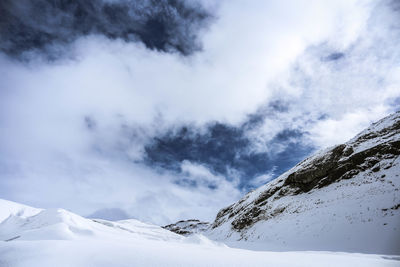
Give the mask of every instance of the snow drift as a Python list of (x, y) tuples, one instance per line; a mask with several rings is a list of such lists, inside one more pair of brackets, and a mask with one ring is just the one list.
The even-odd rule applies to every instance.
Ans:
[(388, 256), (339, 253), (293, 252), (261, 252), (230, 248), (221, 243), (214, 242), (202, 235), (195, 234), (189, 237), (183, 237), (157, 226), (143, 223), (136, 220), (127, 220), (114, 222), (103, 220), (90, 220), (62, 209), (52, 209), (46, 210), (36, 209), (8, 201), (0, 200), (0, 208), (3, 216), (9, 214), (0, 224), (0, 266), (15, 267), (35, 266), (48, 267), (57, 266), (61, 267), (72, 266), (77, 267), (98, 266), (213, 266), (311, 266), (399, 266), (396, 257)]

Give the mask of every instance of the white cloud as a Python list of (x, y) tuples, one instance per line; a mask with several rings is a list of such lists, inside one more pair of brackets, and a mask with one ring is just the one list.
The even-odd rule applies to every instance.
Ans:
[[(282, 73), (275, 79), (271, 80), (269, 87), (273, 90), (272, 99), (277, 99), (288, 104), (288, 111), (269, 115), (263, 125), (247, 134), (255, 140), (256, 150), (263, 150), (275, 135), (284, 129), (296, 129), (307, 133), (307, 138), (302, 141), (320, 148), (344, 142), (365, 128), (371, 123), (385, 116), (399, 108), (390, 104), (400, 96), (400, 84), (398, 76), (400, 65), (398, 59), (400, 55), (399, 43), (400, 37), (398, 13), (393, 13), (385, 2), (361, 2), (365, 9), (342, 21), (338, 31), (326, 38), (324, 42), (310, 46), (306, 50), (287, 71)], [(326, 57), (333, 53), (344, 53), (339, 60), (326, 61)], [(341, 30), (346, 25), (350, 26), (347, 33)]]
[[(77, 212), (83, 215), (91, 215), (95, 210), (118, 208), (124, 211), (129, 215), (140, 220), (155, 223), (162, 225), (182, 219), (198, 218), (204, 220), (213, 220), (218, 209), (234, 202), (243, 194), (236, 188), (234, 183), (229, 183), (222, 177), (212, 175), (206, 168), (196, 165), (190, 166), (191, 171), (185, 171), (186, 178), (198, 182), (198, 186), (194, 187), (189, 186), (185, 187), (177, 184), (178, 178), (171, 174), (159, 174), (145, 167), (113, 159), (112, 161), (102, 158), (95, 158), (89, 154), (85, 154), (80, 157), (70, 158), (55, 158), (51, 161), (47, 160), (41, 165), (41, 159), (35, 162), (17, 161), (3, 161), (9, 168), (9, 173), (3, 172), (0, 184), (2, 191), (2, 197), (41, 207), (63, 207)], [(218, 186), (211, 188), (207, 186), (211, 182)], [(10, 169), (12, 165), (14, 169)]]
[(342, 117), (335, 119), (329, 119), (317, 122), (309, 129), (314, 143), (317, 147), (326, 147), (342, 143), (345, 141), (350, 140), (356, 133), (360, 132), (366, 128), (372, 121), (376, 121), (382, 118), (382, 114), (385, 114), (386, 110), (382, 107), (378, 107), (373, 110), (369, 110), (368, 114), (365, 110), (356, 111), (349, 113), (344, 114)]
[(192, 180), (194, 182), (198, 183), (197, 190), (202, 190), (202, 186), (203, 187), (208, 190), (210, 186), (225, 191), (227, 195), (238, 195), (239, 191), (236, 189), (239, 184), (239, 179), (233, 175), (230, 176), (230, 182), (227, 181), (226, 177), (219, 175), (213, 174), (208, 168), (204, 166), (199, 164), (191, 163), (190, 161), (184, 160), (181, 165), (182, 174), (188, 179)]
[(249, 185), (250, 185), (255, 188), (256, 188), (267, 183), (273, 179), (275, 177), (273, 171), (270, 172), (266, 174), (260, 175), (256, 177), (254, 177), (250, 182), (249, 180)]

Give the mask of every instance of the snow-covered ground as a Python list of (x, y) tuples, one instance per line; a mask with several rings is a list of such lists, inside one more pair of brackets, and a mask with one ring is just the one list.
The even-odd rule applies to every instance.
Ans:
[(231, 248), (223, 244), (212, 241), (201, 235), (196, 235), (185, 237), (178, 235), (154, 225), (145, 224), (135, 220), (127, 220), (115, 222), (87, 219), (62, 209), (54, 209), (46, 210), (36, 209), (5, 200), (0, 200), (0, 211), (2, 215), (0, 223), (0, 267), (26, 266), (33, 267), (38, 266), (42, 267), (67, 266), (81, 267), (94, 266), (98, 267), (107, 266), (241, 266), (360, 266), (399, 266), (400, 262), (398, 257), (391, 256), (325, 252), (275, 252), (259, 251)]

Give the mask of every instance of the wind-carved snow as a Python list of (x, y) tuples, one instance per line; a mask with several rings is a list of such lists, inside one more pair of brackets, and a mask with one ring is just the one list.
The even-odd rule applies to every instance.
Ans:
[[(230, 248), (223, 244), (213, 241), (202, 235), (195, 234), (187, 237), (165, 230), (158, 226), (146, 224), (136, 220), (126, 220), (114, 222), (103, 220), (93, 220), (87, 219), (62, 209), (39, 210), (31, 208), (7, 201), (0, 200), (0, 204), (3, 214), (11, 210), (10, 214), (0, 225), (0, 256), (0, 266), (19, 267), (31, 266), (52, 267), (56, 266), (60, 267), (69, 266), (79, 267), (94, 266), (98, 267), (119, 266), (284, 266), (363, 266), (398, 266), (399, 261), (393, 256), (367, 255), (360, 254), (308, 252), (263, 252), (240, 249)], [(13, 212), (22, 208), (33, 212), (33, 216), (27, 216)]]
[(267, 250), (321, 250), (396, 254), (400, 254), (400, 111), (375, 123), (345, 144), (326, 149), (303, 161), (273, 181), (249, 193), (236, 203), (220, 211), (207, 235), (213, 239), (227, 242), (233, 246)]
[(40, 209), (34, 208), (24, 205), (10, 201), (0, 199), (0, 223), (4, 220), (11, 215), (17, 215), (18, 217), (25, 218), (36, 214), (40, 212), (42, 210)]
[[(163, 229), (158, 226), (143, 223), (133, 219), (114, 222), (97, 219), (87, 219), (63, 209), (52, 209), (42, 210), (31, 208), (36, 211), (34, 215), (30, 216), (23, 216), (26, 214), (12, 213), (4, 220), (0, 223), (0, 240), (8, 241), (13, 240), (75, 240), (97, 238), (113, 238), (117, 237), (124, 238), (131, 238), (168, 241), (183, 241), (183, 237)], [(0, 200), (1, 205), (12, 203), (4, 200)], [(16, 202), (12, 204), (16, 207)]]

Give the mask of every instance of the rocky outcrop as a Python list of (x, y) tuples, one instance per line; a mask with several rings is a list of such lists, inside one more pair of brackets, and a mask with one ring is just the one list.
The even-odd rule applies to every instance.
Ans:
[(193, 219), (189, 219), (191, 220), (182, 220), (175, 223), (161, 227), (165, 229), (181, 235), (188, 236), (197, 233), (202, 233), (208, 229), (211, 223), (207, 222), (202, 222), (199, 220)]

